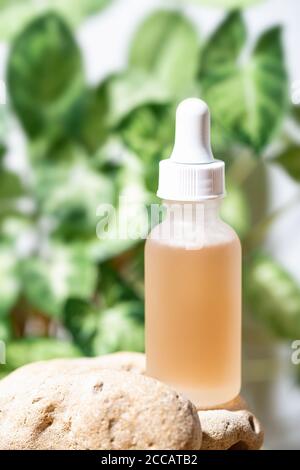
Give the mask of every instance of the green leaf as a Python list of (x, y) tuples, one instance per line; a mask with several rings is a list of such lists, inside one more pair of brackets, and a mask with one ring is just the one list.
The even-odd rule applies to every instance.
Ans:
[(6, 201), (11, 199), (20, 197), (24, 195), (24, 188), (22, 183), (19, 177), (16, 173), (11, 172), (0, 167), (0, 203), (1, 205)]
[(93, 13), (98, 11), (110, 3), (110, 0), (86, 0), (82, 1), (66, 0), (45, 0), (41, 1), (31, 0), (1, 0), (0, 3), (1, 14), (0, 19), (0, 39), (8, 39), (15, 35), (18, 31), (31, 21), (35, 16), (43, 13), (47, 13), (49, 10), (54, 11), (66, 18), (71, 25), (75, 26), (85, 17)]
[(119, 270), (119, 275), (121, 279), (123, 285), (127, 287), (131, 300), (134, 296), (134, 298), (144, 301), (144, 242), (142, 241), (134, 247), (134, 249), (124, 258)]
[(58, 358), (69, 358), (78, 357), (81, 355), (81, 351), (76, 346), (69, 342), (51, 338), (27, 338), (14, 341), (8, 343), (6, 349), (6, 366), (0, 366), (0, 371), (2, 371), (2, 367), (9, 371), (13, 370), (26, 364), (38, 361), (48, 360)]
[(1, 244), (0, 247), (0, 318), (7, 314), (12, 307), (15, 303), (18, 297), (20, 288), (17, 269), (17, 263), (15, 250), (10, 246), (6, 244)]
[(94, 350), (94, 354), (98, 355), (110, 353), (118, 351), (144, 351), (144, 327), (142, 322), (140, 319), (143, 314), (143, 307), (141, 303), (131, 302), (119, 304), (112, 308), (104, 311), (100, 317), (98, 328), (98, 332), (93, 342)]
[[(0, 167), (2, 167), (3, 163), (3, 157), (4, 157), (7, 150), (7, 138), (9, 130), (8, 131), (9, 120), (9, 116), (8, 107), (6, 106), (1, 105), (0, 108)], [(2, 93), (3, 91), (6, 95), (6, 88), (4, 84), (4, 82), (2, 82), (2, 89), (3, 87)], [(1, 92), (1, 84), (0, 86), (0, 94)]]
[(278, 129), (287, 110), (288, 98), (288, 85), (281, 40), (281, 31), (279, 27), (275, 27), (262, 34), (248, 59), (241, 55), (246, 42), (246, 32), (243, 20), (239, 12), (232, 12), (212, 36), (203, 51), (199, 76), (203, 95), (210, 107), (214, 120), (231, 139), (249, 146), (257, 152), (264, 148)]
[(49, 13), (36, 19), (25, 28), (15, 39), (12, 45), (8, 61), (8, 67), (7, 78), (8, 88), (13, 106), (25, 130), (30, 136), (35, 137), (51, 125), (59, 129), (62, 124), (61, 120), (81, 91), (83, 84), (83, 71), (80, 51), (68, 27), (60, 17), (53, 13)]
[(238, 12), (233, 12), (225, 18), (224, 22), (216, 30), (209, 39), (202, 52), (201, 68), (200, 72), (204, 79), (213, 72), (213, 70), (216, 66), (216, 76), (218, 71), (221, 75), (222, 70), (224, 73), (224, 79), (227, 77), (225, 73), (230, 66), (234, 66), (245, 44), (247, 36), (244, 22), (240, 13)]
[(91, 355), (91, 344), (97, 330), (98, 322), (98, 316), (96, 311), (89, 303), (79, 299), (78, 298), (69, 299), (66, 303), (63, 314), (63, 323), (72, 335), (76, 344), (78, 344), (83, 352), (87, 355)]
[(45, 215), (50, 216), (54, 223), (54, 233), (65, 239), (78, 239), (78, 238), (95, 236), (96, 222), (96, 211), (98, 206), (102, 203), (113, 203), (114, 191), (113, 182), (107, 177), (96, 172), (89, 166), (84, 154), (79, 153), (72, 163), (62, 161), (56, 165), (52, 163), (47, 164), (43, 163), (35, 168), (36, 172), (35, 188), (35, 192), (41, 212)]
[(300, 122), (300, 107), (298, 104), (297, 106), (293, 106), (292, 109), (292, 115), (296, 120), (299, 124)]
[(117, 239), (112, 239), (102, 240), (96, 239), (89, 243), (89, 246), (91, 257), (95, 262), (100, 263), (110, 260), (119, 256), (126, 252), (136, 245), (136, 241), (128, 239), (121, 240), (116, 238)]
[(240, 238), (243, 238), (247, 233), (250, 226), (250, 212), (247, 200), (244, 193), (240, 188), (230, 183), (227, 188), (227, 194), (222, 202), (221, 211), (221, 215), (225, 222), (229, 224), (238, 234)]
[[(109, 309), (112, 308), (118, 304), (122, 304), (131, 301), (137, 301), (137, 306), (139, 306), (141, 299), (133, 288), (130, 281), (129, 270), (127, 266), (136, 260), (136, 258), (140, 258), (139, 253), (141, 250), (136, 247), (130, 251), (124, 256), (114, 260), (105, 262), (100, 265), (99, 280), (99, 291), (101, 295), (101, 302), (105, 309)], [(139, 312), (142, 314), (139, 318), (143, 322), (143, 310), (139, 308)], [(139, 282), (142, 282), (143, 272), (140, 272)], [(140, 243), (139, 247), (144, 248), (144, 244)]]
[(28, 300), (34, 307), (51, 316), (61, 316), (64, 305), (67, 299), (71, 297), (76, 297), (80, 299), (90, 299), (95, 290), (97, 275), (97, 270), (90, 258), (86, 248), (84, 246), (76, 244), (62, 245), (57, 243), (49, 246), (47, 256), (34, 257), (24, 260), (21, 266), (21, 271), (23, 290), (25, 295)]
[(17, 204), (20, 197), (25, 195), (25, 189), (22, 182), (17, 174), (3, 168), (0, 160), (0, 224), (7, 217), (16, 214), (20, 214)]
[(272, 162), (279, 164), (293, 179), (300, 182), (300, 146), (293, 146), (286, 149), (282, 154), (275, 158)]
[(22, 245), (22, 241), (32, 235), (36, 227), (35, 227), (31, 218), (26, 214), (12, 214), (14, 215), (9, 215), (3, 219), (1, 226), (1, 241), (2, 245), (16, 261), (19, 257), (18, 246)]
[(288, 272), (270, 257), (263, 255), (257, 255), (251, 263), (246, 268), (244, 279), (244, 291), (248, 307), (253, 315), (263, 322), (273, 333), (282, 338), (291, 339), (300, 337), (300, 287)]
[(132, 43), (129, 58), (129, 65), (140, 69), (158, 78), (168, 89), (171, 93), (180, 94), (188, 90), (195, 77), (197, 68), (199, 51), (199, 42), (196, 31), (190, 21), (178, 12), (161, 10), (156, 12), (146, 19), (137, 31)]
[[(1, 318), (0, 316), (0, 341), (7, 343), (11, 338), (12, 333), (11, 328), (11, 323), (9, 318)], [(1, 364), (0, 366), (0, 373), (1, 371)], [(0, 347), (1, 349), (1, 344)]]
[(97, 150), (106, 140), (112, 129), (119, 125), (121, 121), (141, 105), (152, 103), (167, 103), (170, 99), (170, 95), (166, 89), (158, 81), (142, 71), (132, 70), (116, 74), (109, 77), (97, 87), (92, 89), (86, 90), (70, 111), (70, 115), (68, 125), (68, 129), (71, 135), (86, 147), (88, 151), (93, 152)]
[(85, 146), (88, 151), (93, 152), (97, 150), (100, 145), (104, 143), (108, 135), (109, 129), (108, 117), (109, 107), (109, 101), (107, 81), (103, 82), (97, 88), (85, 90), (83, 94), (75, 104), (70, 113), (68, 125), (70, 134), (82, 144)]
[(3, 158), (5, 154), (7, 149), (6, 148), (5, 146), (1, 141), (0, 146), (0, 164), (2, 164)]
[(92, 247), (93, 255), (100, 261), (110, 258), (113, 254), (117, 255), (131, 248), (147, 236), (148, 230), (148, 216), (147, 205), (151, 197), (145, 186), (144, 175), (144, 168), (140, 159), (133, 153), (123, 146), (122, 149), (122, 164), (115, 178), (118, 197), (115, 206), (116, 210), (112, 211), (104, 205), (99, 207), (99, 211), (97, 212), (98, 220), (96, 229), (99, 242)]
[(169, 89), (165, 84), (158, 80), (156, 76), (151, 76), (147, 71), (131, 69), (125, 72), (112, 76), (108, 81), (109, 105), (110, 106), (109, 117), (110, 123), (114, 126), (118, 125), (121, 121), (136, 109), (143, 105), (152, 104), (164, 104), (170, 102), (171, 96)]
[(159, 161), (163, 158), (169, 157), (174, 143), (175, 115), (175, 110), (173, 106), (143, 106), (134, 111), (123, 123), (120, 129), (121, 136), (126, 146), (136, 154), (143, 162), (147, 189), (152, 192), (156, 192), (156, 188), (158, 179), (158, 171)]

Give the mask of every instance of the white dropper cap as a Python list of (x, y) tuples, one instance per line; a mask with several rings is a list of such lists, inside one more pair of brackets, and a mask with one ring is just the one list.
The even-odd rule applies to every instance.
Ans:
[(224, 162), (219, 160), (215, 160), (211, 151), (210, 138), (210, 113), (207, 104), (202, 100), (195, 98), (190, 98), (181, 102), (178, 107), (176, 113), (176, 123), (175, 144), (170, 158), (160, 162), (159, 171), (159, 186), (157, 194), (159, 197), (167, 200), (186, 201), (199, 201), (207, 199), (216, 198), (224, 196), (225, 191), (224, 176)]

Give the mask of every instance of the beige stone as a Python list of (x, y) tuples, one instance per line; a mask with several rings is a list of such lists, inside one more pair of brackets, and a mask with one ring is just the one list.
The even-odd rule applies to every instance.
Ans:
[(190, 402), (165, 385), (155, 380), (136, 373), (103, 369), (94, 366), (97, 361), (83, 360), (76, 364), (71, 360), (73, 367), (66, 366), (67, 361), (33, 364), (21, 368), (0, 381), (0, 449), (105, 449), (114, 450), (137, 449), (200, 449), (202, 434), (196, 410)]
[[(144, 378), (148, 383), (140, 382), (136, 374), (145, 374), (145, 358), (143, 354), (122, 352), (94, 358), (62, 359), (30, 364), (14, 372), (0, 383), (0, 448), (5, 444), (9, 448), (65, 448), (69, 449), (88, 448), (109, 449), (148, 448), (175, 449), (200, 448), (201, 432), (192, 406), (167, 387), (151, 379)], [(203, 441), (201, 449), (260, 449), (263, 442), (263, 432), (257, 418), (249, 411), (246, 402), (240, 396), (230, 402), (212, 410), (197, 410), (203, 431)], [(118, 379), (113, 370), (125, 371), (126, 380), (117, 373)], [(98, 384), (99, 380), (107, 385), (103, 386)], [(173, 430), (171, 436), (166, 429)], [(112, 369), (111, 373), (102, 369)], [(99, 395), (95, 391), (101, 387)], [(102, 381), (103, 373), (106, 378)]]
[(201, 422), (202, 432), (202, 443), (201, 450), (258, 450), (262, 447), (264, 435), (261, 425), (257, 418), (249, 411), (246, 403), (242, 397), (238, 396), (237, 398), (222, 406), (212, 410), (198, 410), (198, 414)]

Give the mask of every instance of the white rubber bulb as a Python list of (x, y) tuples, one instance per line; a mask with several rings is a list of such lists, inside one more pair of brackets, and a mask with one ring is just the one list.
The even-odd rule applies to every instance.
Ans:
[(176, 113), (176, 120), (175, 143), (171, 157), (171, 161), (179, 163), (192, 164), (210, 163), (214, 161), (213, 155), (211, 150), (210, 137), (210, 114), (209, 109), (206, 103), (200, 99), (196, 98), (188, 98), (181, 102), (178, 107)]

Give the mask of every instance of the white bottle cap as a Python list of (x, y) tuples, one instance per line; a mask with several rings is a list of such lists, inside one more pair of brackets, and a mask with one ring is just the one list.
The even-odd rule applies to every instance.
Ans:
[(176, 123), (175, 144), (170, 158), (160, 162), (159, 169), (159, 186), (157, 194), (159, 197), (167, 200), (188, 201), (198, 201), (207, 199), (216, 198), (224, 196), (225, 191), (224, 174), (224, 162), (219, 160), (215, 160), (211, 151), (210, 138), (210, 113), (207, 104), (202, 100), (195, 98), (190, 98), (181, 102), (178, 107), (176, 113)]

